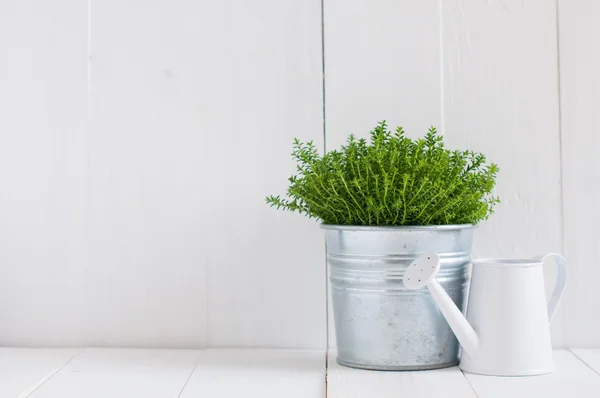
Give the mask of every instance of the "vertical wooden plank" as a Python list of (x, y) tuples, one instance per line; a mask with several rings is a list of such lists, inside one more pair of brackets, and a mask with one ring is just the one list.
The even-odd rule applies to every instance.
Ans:
[(155, 0), (124, 3), (110, 0), (93, 5), (94, 58), (93, 79), (92, 227), (94, 232), (91, 256), (94, 262), (88, 279), (92, 296), (94, 343), (101, 344), (196, 346), (210, 345), (239, 345), (315, 347), (324, 345), (325, 323), (322, 235), (315, 224), (295, 215), (279, 213), (263, 204), (266, 194), (283, 192), (294, 167), (289, 156), (293, 136), (322, 142), (320, 30), (320, 5), (319, 1), (199, 2), (184, 0), (167, 3)]
[(206, 341), (206, 263), (209, 232), (206, 221), (211, 213), (206, 198), (213, 195), (211, 172), (215, 167), (207, 156), (211, 150), (207, 136), (220, 134), (206, 117), (219, 98), (210, 98), (204, 87), (208, 79), (215, 79), (214, 70), (204, 66), (216, 63), (212, 49), (217, 38), (207, 25), (207, 20), (220, 18), (191, 1), (133, 1), (125, 3), (109, 0), (92, 3), (92, 133), (91, 138), (91, 230), (90, 265), (87, 275), (87, 289), (90, 308), (90, 333), (93, 344), (121, 346), (202, 347)]
[(320, 1), (268, 0), (252, 1), (231, 0), (220, 3), (220, 14), (208, 23), (214, 45), (205, 56), (214, 61), (202, 78), (204, 95), (212, 102), (204, 120), (210, 154), (205, 163), (204, 185), (211, 192), (205, 196), (204, 236), (210, 249), (206, 253), (208, 265), (208, 341), (211, 346), (244, 346), (306, 348), (323, 348), (325, 344), (325, 270), (323, 235), (315, 223), (298, 215), (280, 212), (265, 205), (264, 198), (267, 194), (285, 193), (288, 183), (287, 178), (297, 170), (290, 156), (294, 136), (306, 141), (313, 140), (319, 148), (323, 145), (321, 38), (321, 16)]
[[(348, 134), (353, 133), (358, 136), (365, 136), (379, 121), (386, 120), (392, 126), (402, 125), (410, 136), (423, 136), (431, 125), (441, 126), (440, 42), (439, 5), (437, 0), (415, 1), (386, 0), (374, 2), (365, 0), (325, 0), (324, 5), (326, 144), (328, 149), (333, 149), (344, 143)], [(330, 308), (329, 315), (330, 346), (335, 347), (333, 313)]]
[(75, 0), (60, 0), (53, 2), (25, 0), (0, 2), (0, 181), (2, 185), (0, 202), (0, 344), (78, 346), (84, 341), (83, 274), (87, 185), (86, 135), (87, 90), (87, 3)]
[[(502, 202), (488, 221), (482, 223), (475, 236), (474, 256), (530, 257), (538, 253), (561, 250), (561, 212), (556, 23), (555, 3), (541, 0), (489, 2), (452, 0), (443, 2), (444, 108), (447, 141), (451, 147), (468, 148), (486, 153), (489, 160), (497, 163), (500, 168), (496, 191)], [(556, 345), (562, 344), (561, 311), (553, 321), (553, 340)], [(554, 284), (554, 273), (549, 269), (547, 273), (548, 291)]]
[(423, 135), (430, 125), (439, 125), (441, 120), (440, 81), (440, 47), (439, 6), (437, 0), (415, 1), (386, 0), (375, 2), (364, 0), (325, 0), (324, 4), (325, 52), (326, 123), (327, 147), (334, 148), (343, 143), (350, 132), (362, 137), (380, 121), (386, 119), (392, 126), (401, 125), (412, 135)]
[(324, 398), (326, 393), (325, 384), (325, 353), (321, 350), (218, 349), (204, 351), (196, 368), (180, 395), (180, 398), (209, 397), (214, 398), (225, 398), (242, 396), (252, 398)]
[(600, 270), (595, 260), (597, 256), (596, 248), (600, 237), (600, 231), (597, 227), (600, 223), (600, 190), (597, 185), (600, 180), (600, 159), (597, 154), (600, 143), (600, 116), (597, 109), (600, 104), (600, 25), (600, 6), (596, 2), (577, 0), (573, 1), (559, 1), (559, 24), (562, 138), (565, 253), (570, 262), (570, 270), (566, 304), (566, 342), (568, 347), (597, 347), (600, 343), (600, 320), (595, 303), (600, 300), (598, 285)]

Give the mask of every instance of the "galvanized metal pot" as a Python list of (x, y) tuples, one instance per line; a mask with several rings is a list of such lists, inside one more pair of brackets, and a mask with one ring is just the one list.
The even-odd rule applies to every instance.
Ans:
[(380, 370), (418, 370), (448, 367), (458, 364), (459, 344), (427, 289), (411, 291), (404, 287), (402, 278), (408, 265), (421, 254), (434, 251), (440, 255), (442, 263), (437, 279), (463, 312), (468, 288), (473, 230), (473, 225), (415, 226), (403, 227), (373, 227), (324, 225), (327, 248), (327, 257), (332, 293), (338, 355), (337, 360), (340, 364), (358, 368)]

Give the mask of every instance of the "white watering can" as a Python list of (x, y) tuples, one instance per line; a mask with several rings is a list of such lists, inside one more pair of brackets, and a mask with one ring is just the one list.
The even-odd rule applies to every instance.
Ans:
[[(404, 285), (410, 289), (419, 289), (426, 286), (462, 346), (462, 353), (459, 367), (466, 372), (479, 374), (499, 376), (522, 376), (546, 374), (553, 372), (553, 364), (549, 325), (565, 287), (567, 278), (567, 263), (563, 257), (553, 253), (526, 260), (496, 259), (477, 259), (472, 261), (473, 265), (466, 318), (435, 278), (440, 266), (440, 258), (436, 253), (430, 253), (419, 257), (410, 265), (404, 276)], [(543, 274), (543, 262), (550, 257), (555, 258), (558, 271), (556, 285), (548, 303), (546, 303)]]

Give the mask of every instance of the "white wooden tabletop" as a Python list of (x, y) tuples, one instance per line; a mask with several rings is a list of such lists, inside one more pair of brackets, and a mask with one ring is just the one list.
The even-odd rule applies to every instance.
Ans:
[(552, 375), (513, 378), (480, 376), (465, 374), (455, 367), (441, 370), (414, 372), (382, 372), (351, 369), (338, 365), (335, 361), (335, 352), (330, 352), (328, 362), (323, 351), (246, 349), (171, 350), (121, 349), (54, 349), (0, 348), (0, 398), (24, 397), (45, 398), (117, 398), (218, 397), (304, 398), (321, 397), (346, 398), (426, 397), (463, 398), (528, 397), (541, 398), (600, 397), (600, 350), (555, 350), (555, 371)]

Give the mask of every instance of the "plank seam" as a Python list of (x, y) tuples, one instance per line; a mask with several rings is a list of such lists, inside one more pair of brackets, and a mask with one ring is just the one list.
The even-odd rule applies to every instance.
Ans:
[[(323, 150), (325, 155), (327, 150), (326, 123), (326, 97), (325, 74), (325, 27), (324, 4), (325, 0), (321, 0), (321, 34), (322, 68), (322, 97), (323, 137)], [(327, 251), (327, 245), (325, 240), (325, 251), (324, 255), (325, 261), (325, 314), (325, 336), (326, 342), (325, 346), (326, 352), (326, 372), (327, 370), (330, 333), (329, 328), (329, 291), (328, 274)]]
[(576, 354), (572, 349), (568, 349), (567, 351), (571, 353), (573, 355), (581, 362), (595, 373), (600, 376), (600, 372), (597, 371), (592, 367), (583, 359)]
[(48, 381), (58, 373), (69, 364), (78, 356), (85, 350), (82, 349), (74, 355), (66, 362), (61, 366), (55, 370), (51, 371), (37, 382), (21, 393), (17, 398), (25, 398), (29, 397), (34, 393)]
[(445, 88), (444, 69), (445, 65), (444, 54), (444, 41), (443, 6), (443, 0), (438, 0), (439, 8), (439, 26), (440, 34), (439, 32), (440, 70), (440, 103), (441, 131), (442, 136), (445, 136), (446, 129), (445, 112)]
[(200, 347), (205, 349), (213, 346), (212, 335), (210, 325), (210, 316), (212, 312), (210, 308), (210, 293), (211, 285), (210, 281), (211, 275), (210, 269), (211, 267), (211, 263), (206, 255), (204, 255), (203, 258), (205, 262), (204, 273), (204, 298), (205, 302), (204, 323), (204, 335)]
[[(85, 157), (86, 177), (84, 192), (85, 198), (83, 218), (83, 257), (85, 264), (82, 268), (81, 276), (83, 289), (82, 298), (84, 308), (91, 303), (90, 281), (95, 280), (92, 276), (92, 233), (92, 182), (93, 178), (92, 165), (92, 155), (91, 144), (94, 131), (93, 128), (93, 104), (92, 97), (93, 84), (92, 79), (93, 69), (92, 34), (93, 36), (92, 17), (92, 0), (87, 0), (87, 56), (85, 60), (86, 64), (86, 111), (85, 124), (83, 134)], [(84, 325), (85, 335), (84, 340), (82, 345), (87, 345), (95, 339), (94, 326), (96, 319), (93, 312), (87, 312)]]
[[(562, 116), (561, 72), (560, 53), (560, 25), (559, 0), (555, 0), (556, 25), (557, 75), (558, 113), (557, 111), (558, 123), (559, 164), (560, 194), (560, 237), (561, 249), (565, 255), (567, 255), (566, 250), (564, 229), (565, 227), (565, 219), (564, 215), (565, 211), (564, 194), (564, 173), (563, 168), (564, 164), (563, 147)], [(561, 322), (560, 326), (561, 336), (561, 344), (565, 347), (566, 337), (566, 324), (565, 320), (566, 316), (567, 297), (565, 294), (564, 303), (561, 309)]]
[(176, 398), (180, 398), (181, 395), (184, 391), (187, 385), (192, 377), (198, 366), (200, 361), (199, 362), (199, 358), (197, 362), (194, 366), (185, 382), (178, 393), (176, 397)]
[(470, 382), (469, 378), (468, 378), (462, 370), (462, 369), (459, 368), (460, 371), (463, 376), (467, 382), (473, 392), (475, 396), (475, 397), (479, 398), (479, 396), (477, 392), (473, 386)]
[(322, 106), (323, 128), (323, 144), (324, 154), (326, 151), (326, 99), (325, 70), (326, 72), (325, 63), (325, 25), (324, 8), (324, 4), (325, 0), (321, 0), (321, 38), (322, 74)]

